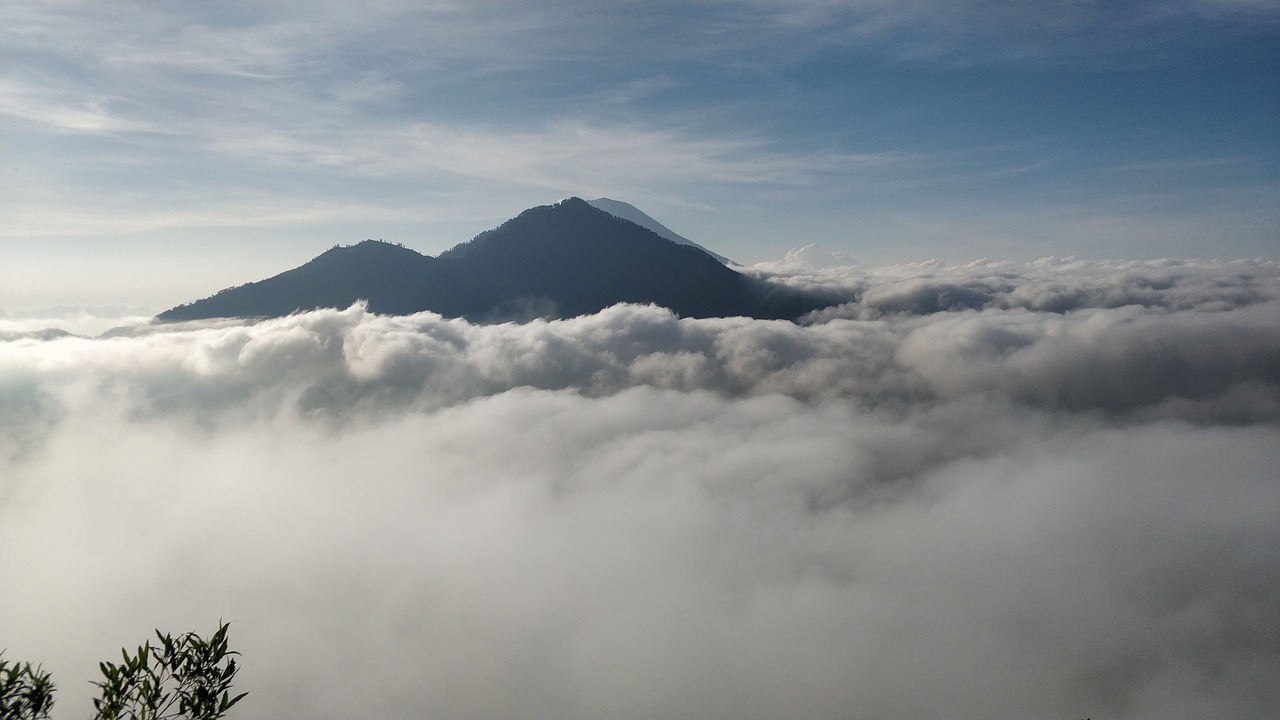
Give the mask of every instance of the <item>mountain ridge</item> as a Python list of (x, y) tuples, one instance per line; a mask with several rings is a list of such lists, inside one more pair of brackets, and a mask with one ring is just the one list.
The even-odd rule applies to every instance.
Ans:
[(574, 196), (556, 204), (535, 207), (433, 258), (392, 243), (368, 240), (349, 246), (335, 246), (305, 264), (265, 279), (222, 290), (215, 295), (163, 311), (156, 319), (166, 322), (226, 317), (275, 317), (323, 307), (344, 307), (363, 299), (374, 313), (403, 315), (426, 310), (483, 323), (574, 316), (592, 313), (618, 303), (654, 303), (686, 317), (746, 316), (789, 320), (825, 305), (812, 297), (737, 272), (700, 247), (674, 241)]

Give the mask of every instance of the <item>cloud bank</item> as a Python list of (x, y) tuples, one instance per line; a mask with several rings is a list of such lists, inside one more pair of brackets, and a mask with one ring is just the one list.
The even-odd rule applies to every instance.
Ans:
[(0, 339), (0, 633), (11, 657), (43, 661), (61, 683), (58, 718), (86, 711), (94, 663), (159, 628), (206, 630), (225, 617), (244, 659), (245, 714), (264, 717), (742, 717), (1268, 717), (1280, 710), (1273, 679), (1280, 670), (1280, 483), (1280, 268), (1274, 263), (1044, 263), (756, 269), (776, 281), (845, 293), (849, 302), (804, 324), (739, 319), (681, 320), (658, 308), (625, 305), (567, 321), (481, 326), (434, 316), (378, 317), (356, 307), (251, 324), (139, 326), (91, 338), (25, 332)]

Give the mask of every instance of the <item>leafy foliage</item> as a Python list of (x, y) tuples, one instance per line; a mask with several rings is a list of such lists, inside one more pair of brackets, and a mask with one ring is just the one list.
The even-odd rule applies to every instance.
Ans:
[[(156, 631), (158, 645), (148, 641), (131, 654), (122, 648), (122, 663), (102, 662), (99, 666), (105, 680), (93, 683), (100, 689), (100, 697), (94, 700), (95, 720), (216, 720), (225, 716), (247, 693), (231, 696), (230, 689), (238, 668), (234, 656), (240, 654), (228, 648), (228, 624), (221, 623), (217, 631), (207, 640), (191, 632), (176, 637)], [(4, 659), (0, 650), (0, 720), (47, 720), (54, 701), (55, 685), (47, 672), (26, 662), (11, 662)]]
[(0, 655), (0, 720), (40, 720), (48, 717), (54, 702), (53, 695), (55, 688), (49, 673), (43, 671), (41, 667), (34, 667), (28, 662), (9, 662)]
[(230, 696), (230, 689), (238, 667), (233, 656), (240, 653), (228, 649), (227, 624), (223, 622), (208, 640), (190, 632), (177, 637), (156, 631), (158, 645), (147, 642), (132, 655), (122, 648), (122, 663), (102, 662), (99, 666), (105, 680), (93, 683), (100, 688), (100, 697), (94, 700), (95, 720), (214, 720), (222, 717), (248, 693)]

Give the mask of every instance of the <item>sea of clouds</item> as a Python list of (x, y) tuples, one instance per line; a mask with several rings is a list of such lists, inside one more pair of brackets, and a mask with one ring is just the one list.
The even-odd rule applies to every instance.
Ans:
[(42, 662), (59, 683), (58, 719), (87, 715), (96, 663), (144, 640), (152, 629), (212, 631), (220, 618), (230, 621), (232, 646), (243, 652), (238, 717), (299, 718), (1179, 718), (1280, 716), (1280, 320), (1280, 262), (1136, 262), (814, 267), (791, 262), (751, 269), (771, 281), (826, 293), (840, 304), (798, 322), (679, 319), (659, 307), (619, 306), (571, 320), (481, 326), (428, 314), (385, 318), (357, 306), (252, 323), (133, 324), (93, 337), (70, 336), (25, 319), (0, 333), (0, 639), (8, 658)]

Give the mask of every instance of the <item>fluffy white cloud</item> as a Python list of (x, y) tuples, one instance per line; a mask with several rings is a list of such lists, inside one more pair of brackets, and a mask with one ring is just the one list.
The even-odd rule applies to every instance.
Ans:
[(1060, 313), (1089, 308), (1112, 309), (1131, 305), (1170, 310), (1220, 311), (1280, 299), (1280, 263), (1264, 260), (1213, 261), (1166, 259), (1142, 261), (1091, 261), (1074, 258), (1044, 258), (1028, 264), (983, 259), (962, 265), (950, 265), (936, 260), (892, 266), (858, 266), (852, 263), (839, 264), (817, 256), (811, 261), (812, 246), (790, 251), (782, 262), (756, 264), (745, 270), (769, 281), (828, 295), (837, 306), (813, 315), (815, 322), (840, 317), (866, 319), (907, 314), (925, 314), (966, 309), (1022, 309)]
[[(850, 307), (806, 325), (741, 319), (685, 320), (655, 308), (624, 306), (569, 321), (479, 326), (430, 315), (375, 317), (356, 307), (246, 325), (143, 326), (95, 339), (21, 334), (0, 341), (0, 626), (10, 656), (43, 661), (60, 682), (59, 718), (85, 711), (96, 661), (144, 638), (152, 627), (206, 630), (223, 616), (244, 656), (245, 713), (267, 717), (849, 717), (1268, 717), (1280, 710), (1270, 681), (1280, 670), (1279, 502), (1280, 324), (1275, 267), (1195, 264), (1092, 267), (1046, 265), (895, 269), (846, 268), (775, 279), (860, 289)], [(919, 316), (869, 302), (909, 282), (995, 287), (981, 306)], [(1056, 282), (1079, 305), (1057, 314), (1007, 299), (1038, 296)]]

